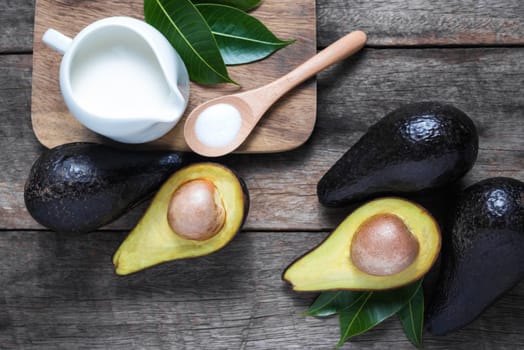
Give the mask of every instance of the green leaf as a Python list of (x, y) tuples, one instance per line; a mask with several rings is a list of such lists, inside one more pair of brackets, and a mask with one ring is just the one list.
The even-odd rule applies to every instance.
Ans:
[(385, 291), (373, 291), (367, 292), (355, 303), (345, 308), (339, 312), (340, 340), (337, 346), (342, 346), (345, 341), (372, 328), (399, 311), (412, 298), (421, 282), (417, 282), (401, 288)]
[(348, 307), (357, 302), (360, 297), (364, 294), (364, 292), (342, 291), (330, 291), (326, 292), (322, 292), (310, 307), (303, 315), (306, 316), (327, 317), (335, 314), (341, 310)]
[(207, 23), (193, 4), (188, 0), (144, 0), (144, 8), (145, 20), (164, 34), (180, 55), (186, 66), (191, 80), (204, 84), (210, 84), (226, 82), (236, 83), (230, 78), (214, 37)]
[(200, 4), (196, 6), (207, 22), (215, 38), (225, 63), (228, 65), (233, 65), (244, 64), (260, 60), (270, 55), (279, 49), (288, 45), (294, 42), (294, 40), (283, 41), (278, 38), (261, 22), (254, 17), (236, 8), (228, 6), (215, 4)]
[(198, 3), (214, 3), (226, 5), (238, 8), (242, 10), (247, 11), (251, 10), (257, 7), (261, 2), (261, 0), (193, 0), (193, 3), (197, 4)]
[(420, 283), (414, 295), (406, 305), (400, 310), (398, 314), (400, 318), (402, 326), (407, 337), (411, 341), (413, 345), (420, 349), (422, 346), (422, 339), (424, 316), (424, 297), (422, 285)]

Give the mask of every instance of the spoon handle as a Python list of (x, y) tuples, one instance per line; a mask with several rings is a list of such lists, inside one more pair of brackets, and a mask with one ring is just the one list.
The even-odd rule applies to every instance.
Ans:
[(260, 118), (267, 109), (270, 106), (286, 93), (298, 85), (319, 72), (359, 51), (365, 44), (367, 38), (365, 33), (361, 31), (353, 31), (339, 39), (282, 77), (267, 85), (249, 92), (257, 96), (257, 102), (253, 109), (254, 114)]

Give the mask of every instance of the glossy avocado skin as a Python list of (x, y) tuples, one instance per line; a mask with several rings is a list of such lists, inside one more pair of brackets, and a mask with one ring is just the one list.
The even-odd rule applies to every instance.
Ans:
[(92, 231), (114, 220), (154, 192), (172, 173), (190, 162), (190, 155), (181, 152), (147, 151), (128, 151), (92, 143), (71, 143), (59, 146), (44, 152), (33, 165), (25, 185), (24, 198), (27, 209), (34, 219), (44, 226), (58, 232), (71, 233), (84, 233)]
[(434, 102), (422, 102), (403, 106), (387, 115), (371, 127), (328, 171), (320, 180), (317, 187), (317, 195), (322, 204), (333, 207), (342, 206), (374, 196), (389, 194), (401, 194), (441, 187), (457, 180), (473, 167), (478, 151), (478, 137), (475, 125), (466, 114), (453, 106)]
[(501, 177), (484, 180), (464, 190), (459, 199), (451, 235), (443, 247), (442, 270), (434, 297), (427, 314), (427, 325), (430, 332), (437, 335), (442, 335), (461, 328), (472, 321), (500, 296), (524, 277), (524, 183), (514, 179)]

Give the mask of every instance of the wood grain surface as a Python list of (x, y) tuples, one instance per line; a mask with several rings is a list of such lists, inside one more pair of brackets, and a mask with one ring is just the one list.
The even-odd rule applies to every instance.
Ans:
[(32, 35), (34, 23), (34, 6), (35, 0), (4, 0), (0, 2), (0, 53), (27, 52), (31, 52), (33, 41)]
[[(123, 238), (121, 233), (109, 232), (77, 237), (67, 237), (41, 232), (10, 232), (0, 235), (0, 249), (4, 252), (0, 257), (4, 284), (0, 300), (0, 343), (10, 349), (234, 349), (332, 349), (338, 341), (337, 318), (324, 319), (301, 316), (316, 295), (312, 293), (294, 293), (280, 278), (283, 269), (294, 259), (321, 241), (325, 233), (289, 232), (285, 234), (261, 232), (244, 233), (238, 236), (223, 250), (205, 258), (167, 263), (127, 277), (119, 277), (114, 274), (110, 261), (111, 256)], [(524, 283), (521, 283), (502, 298), (482, 316), (465, 329), (444, 337), (436, 337), (424, 333), (426, 349), (513, 349), (524, 348)], [(344, 349), (413, 349), (405, 337), (397, 318), (393, 317), (375, 329), (356, 338)]]
[[(32, 93), (32, 123), (35, 134), (41, 143), (47, 147), (53, 147), (67, 142), (86, 141), (105, 143), (110, 141), (84, 127), (72, 116), (63, 101), (58, 82), (59, 68), (62, 56), (45, 46), (41, 39), (45, 31), (51, 27), (72, 38), (83, 28), (94, 21), (109, 16), (128, 16), (136, 18), (143, 18), (143, 0), (111, 0), (91, 1), (88, 6), (83, 1), (61, 2), (46, 0), (37, 0), (35, 14)], [(232, 84), (222, 84), (211, 87), (191, 83), (189, 103), (184, 115), (174, 128), (164, 136), (141, 147), (183, 150), (189, 149), (184, 140), (183, 133), (185, 118), (197, 106), (213, 98), (228, 94), (241, 92), (262, 86), (282, 76), (316, 53), (316, 29), (315, 2), (311, 0), (301, 0), (295, 3), (275, 0), (267, 0), (251, 14), (262, 20), (266, 26), (280, 38), (285, 39), (297, 38), (297, 42), (280, 50), (267, 59), (248, 65), (241, 65), (228, 68), (231, 78), (241, 84), (240, 88)], [(255, 130), (237, 150), (237, 152), (248, 153), (273, 152), (285, 151), (298, 147), (306, 141), (314, 128), (316, 117), (316, 85), (314, 79), (301, 85), (277, 102), (266, 114)], [(66, 13), (68, 20), (63, 20)], [(287, 24), (294, 23), (293, 27)]]
[[(482, 1), (375, 0), (365, 1), (317, 0), (317, 48), (322, 48), (350, 29), (368, 30), (369, 45), (362, 53), (318, 75), (317, 122), (312, 136), (305, 145), (293, 151), (269, 155), (233, 155), (220, 160), (238, 171), (248, 184), (252, 199), (252, 207), (244, 230), (223, 250), (204, 258), (167, 263), (127, 277), (115, 276), (110, 257), (145, 209), (143, 204), (102, 231), (82, 236), (63, 236), (47, 231), (32, 220), (23, 204), (23, 186), (32, 163), (43, 150), (31, 128), (32, 45), (34, 1), (0, 1), (0, 150), (0, 266), (0, 349), (332, 349), (339, 338), (337, 318), (320, 319), (300, 316), (316, 295), (293, 293), (280, 277), (285, 266), (320, 242), (350, 209), (325, 209), (318, 204), (315, 193), (316, 184), (322, 175), (372, 124), (389, 111), (407, 102), (425, 100), (447, 101), (466, 111), (476, 123), (480, 137), (479, 158), (474, 168), (463, 181), (463, 186), (491, 176), (511, 176), (524, 182), (524, 31), (522, 26), (524, 3), (518, 0)], [(425, 349), (524, 349), (524, 284), (520, 283), (495, 303), (478, 319), (460, 331), (441, 338), (424, 333)], [(344, 345), (343, 349), (414, 349), (404, 336), (398, 320), (393, 317), (380, 326)], [(79, 0), (57, 2), (77, 5), (87, 3)], [(61, 22), (68, 24), (68, 13), (63, 13)]]
[[(352, 30), (359, 29), (369, 32), (368, 45), (385, 47), (403, 45), (411, 46), (426, 45), (456, 46), (471, 45), (519, 45), (524, 43), (524, 12), (520, 0), (461, 0), (442, 0), (438, 1), (426, 0), (356, 0), (349, 2), (345, 0), (317, 0), (317, 24), (318, 32), (317, 39), (320, 47), (325, 47), (336, 38)], [(33, 17), (35, 0), (5, 0), (0, 3), (0, 25), (3, 29), (0, 33), (0, 52), (31, 52), (33, 47), (33, 37), (28, 34), (33, 32)], [(59, 1), (65, 4), (86, 3), (79, 1)]]
[(340, 34), (350, 28), (357, 28), (371, 33), (368, 43), (373, 46), (410, 46), (414, 45), (449, 46), (482, 45), (519, 45), (524, 44), (524, 9), (520, 0), (503, 0), (499, 1), (491, 0), (463, 0), (459, 1), (451, 0), (438, 1), (426, 0), (375, 0), (371, 1), (359, 0), (349, 2), (345, 0), (318, 1), (318, 27), (320, 28), (318, 38), (319, 44), (323, 46), (330, 42), (331, 38)]

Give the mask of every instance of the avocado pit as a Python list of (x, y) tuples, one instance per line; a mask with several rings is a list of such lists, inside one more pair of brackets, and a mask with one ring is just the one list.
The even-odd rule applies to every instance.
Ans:
[(196, 179), (185, 183), (175, 190), (172, 196), (168, 207), (167, 218), (170, 228), (179, 236), (186, 239), (203, 241), (209, 239), (217, 234), (224, 225), (226, 214), (219, 191), (211, 181), (204, 179)]
[(419, 252), (419, 244), (417, 239), (411, 232), (402, 219), (396, 215), (387, 213), (382, 213), (373, 216), (364, 221), (358, 228), (351, 242), (351, 253), (350, 258), (353, 264), (360, 270), (370, 275), (385, 276), (389, 276), (403, 271), (415, 261)]

